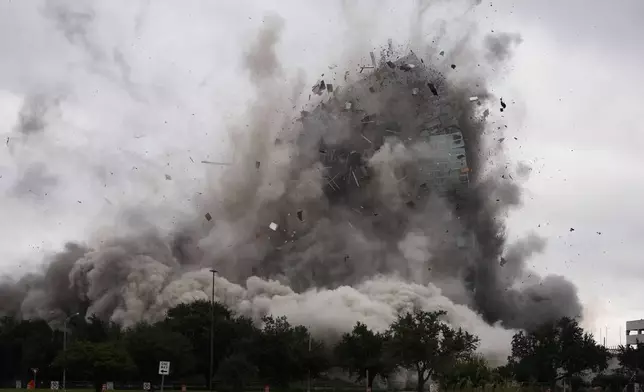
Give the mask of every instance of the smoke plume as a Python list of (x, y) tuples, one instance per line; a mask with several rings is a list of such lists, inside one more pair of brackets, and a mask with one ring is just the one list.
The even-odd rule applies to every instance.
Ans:
[[(169, 306), (210, 297), (212, 268), (216, 268), (215, 297), (239, 313), (258, 319), (268, 313), (288, 316), (292, 322), (307, 325), (319, 336), (335, 337), (360, 320), (377, 329), (385, 329), (401, 311), (417, 308), (448, 311), (448, 321), (482, 337), (482, 352), (492, 358), (505, 358), (513, 329), (530, 328), (550, 318), (582, 315), (576, 289), (568, 280), (557, 276), (539, 277), (526, 266), (526, 259), (544, 249), (546, 241), (533, 235), (508, 245), (502, 218), (508, 209), (520, 205), (520, 187), (505, 168), (496, 166), (488, 157), (499, 149), (485, 144), (487, 109), (499, 105), (485, 89), (485, 81), (478, 76), (454, 78), (449, 56), (438, 55), (436, 48), (403, 54), (390, 46), (373, 57), (377, 67), (364, 69), (353, 84), (342, 80), (319, 81), (313, 91), (294, 80), (293, 90), (285, 89), (285, 76), (276, 51), (284, 22), (279, 16), (269, 16), (255, 41), (243, 55), (246, 72), (257, 94), (232, 142), (236, 159), (225, 170), (205, 204), (195, 208), (195, 218), (187, 217), (169, 236), (150, 230), (134, 235), (105, 239), (97, 245), (71, 243), (48, 261), (43, 275), (34, 274), (0, 284), (0, 313), (13, 313), (25, 318), (39, 317), (55, 322), (78, 310), (128, 326), (137, 322), (162, 320)], [(485, 43), (495, 62), (505, 60), (509, 53), (507, 46), (518, 39), (490, 38)], [(458, 49), (460, 59), (466, 58), (462, 44)], [(81, 33), (71, 29), (70, 40)], [(21, 126), (27, 132), (41, 128)]]

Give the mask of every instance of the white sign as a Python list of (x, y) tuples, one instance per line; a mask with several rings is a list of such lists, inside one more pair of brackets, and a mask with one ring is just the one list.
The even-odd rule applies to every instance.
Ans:
[(51, 381), (50, 385), (50, 389), (53, 390), (59, 390), (59, 382), (57, 381)]
[(112, 382), (107, 382), (106, 385), (106, 389), (109, 390), (114, 390), (114, 383)]
[(16, 389), (22, 389), (22, 384), (21, 380), (17, 380), (15, 384)]
[(143, 385), (143, 390), (146, 390), (147, 391), (151, 389), (151, 385), (150, 382), (144, 382)]
[(168, 361), (160, 361), (159, 364), (159, 375), (169, 375), (170, 369), (170, 362)]

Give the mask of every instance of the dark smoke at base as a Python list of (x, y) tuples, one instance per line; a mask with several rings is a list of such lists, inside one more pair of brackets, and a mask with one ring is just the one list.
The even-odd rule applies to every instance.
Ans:
[[(422, 54), (398, 60), (396, 54), (383, 51), (380, 66), (359, 84), (333, 81), (342, 84), (321, 107), (310, 107), (308, 115), (293, 111), (302, 88), (286, 91), (275, 49), (283, 23), (279, 18), (267, 18), (256, 45), (248, 53), (246, 66), (258, 93), (233, 144), (239, 158), (226, 170), (207, 204), (198, 210), (197, 218), (184, 224), (168, 237), (151, 231), (137, 236), (107, 239), (95, 248), (72, 243), (50, 260), (45, 273), (0, 285), (0, 313), (17, 313), (26, 318), (41, 317), (56, 323), (76, 310), (128, 325), (141, 321), (159, 321), (168, 308), (179, 303), (209, 298), (212, 266), (221, 272), (215, 283), (216, 297), (238, 312), (258, 318), (267, 313), (286, 315), (294, 322), (310, 326), (316, 334), (330, 336), (349, 329), (358, 319), (378, 329), (385, 329), (399, 311), (415, 308), (448, 310), (448, 321), (482, 336), (481, 352), (501, 359), (506, 353), (513, 328), (529, 328), (550, 318), (581, 315), (581, 308), (574, 285), (559, 276), (539, 277), (525, 267), (526, 258), (546, 246), (541, 238), (531, 237), (506, 245), (502, 215), (520, 202), (520, 190), (515, 183), (499, 178), (503, 171), (483, 161), (488, 152), (482, 136), (486, 132), (483, 109), (489, 104), (483, 82), (475, 89), (424, 66)], [(454, 190), (449, 179), (441, 192), (426, 179), (431, 166), (449, 159), (447, 150), (432, 149), (427, 138), (435, 130), (437, 135), (462, 135), (466, 149), (467, 186)], [(338, 152), (338, 159), (330, 162), (325, 158), (331, 148)], [(269, 226), (274, 221), (278, 226), (274, 232)], [(203, 220), (207, 212), (213, 220)]]

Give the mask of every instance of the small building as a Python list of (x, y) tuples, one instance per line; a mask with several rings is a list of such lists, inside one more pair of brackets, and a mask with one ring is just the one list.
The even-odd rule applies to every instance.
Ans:
[(626, 345), (637, 345), (639, 341), (639, 343), (644, 343), (644, 319), (638, 320), (626, 321)]

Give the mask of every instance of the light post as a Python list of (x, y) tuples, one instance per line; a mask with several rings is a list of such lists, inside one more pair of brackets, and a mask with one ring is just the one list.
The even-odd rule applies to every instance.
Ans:
[(209, 391), (213, 392), (212, 391), (213, 368), (214, 352), (214, 295), (215, 291), (214, 287), (215, 283), (215, 276), (218, 271), (214, 269), (209, 269), (212, 274), (212, 281), (211, 304), (211, 316), (210, 339), (210, 356), (209, 379)]
[(62, 383), (63, 391), (66, 392), (66, 372), (67, 360), (66, 356), (67, 338), (67, 324), (70, 319), (80, 314), (77, 312), (67, 317), (64, 322), (63, 335), (64, 335), (63, 344), (63, 354), (64, 358)]

